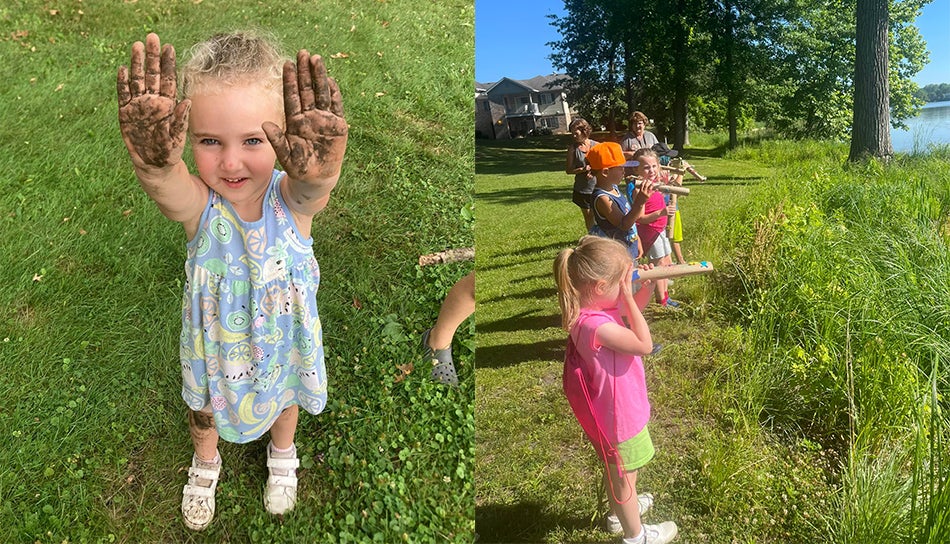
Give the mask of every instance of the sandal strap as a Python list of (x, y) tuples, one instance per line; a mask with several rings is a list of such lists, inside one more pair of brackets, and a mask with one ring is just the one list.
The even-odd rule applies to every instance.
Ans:
[(288, 476), (272, 475), (268, 479), (268, 486), (275, 486), (296, 488), (298, 480), (295, 475)]
[(201, 478), (211, 480), (213, 481), (212, 488), (214, 483), (218, 480), (220, 472), (220, 466), (216, 469), (208, 469), (193, 466), (189, 468), (189, 478)]
[(189, 484), (184, 486), (183, 493), (183, 497), (200, 497), (213, 498), (215, 494), (215, 486), (208, 487), (198, 486)]
[(288, 470), (297, 469), (299, 466), (299, 459), (295, 458), (277, 458), (268, 456), (267, 461), (267, 467), (277, 469)]

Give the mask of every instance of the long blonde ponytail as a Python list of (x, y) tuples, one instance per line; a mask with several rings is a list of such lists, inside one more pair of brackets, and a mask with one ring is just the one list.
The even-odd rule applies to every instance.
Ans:
[(562, 328), (569, 331), (578, 317), (583, 303), (585, 302), (589, 291), (599, 280), (614, 283), (619, 282), (631, 260), (625, 246), (616, 240), (593, 236), (584, 236), (577, 247), (562, 250), (555, 259), (553, 270), (558, 290), (558, 299), (562, 317)]

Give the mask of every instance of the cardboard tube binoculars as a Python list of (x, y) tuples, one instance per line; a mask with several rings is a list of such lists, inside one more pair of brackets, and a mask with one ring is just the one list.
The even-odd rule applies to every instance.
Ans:
[[(685, 196), (690, 194), (690, 189), (688, 188), (675, 185), (657, 185), (656, 190), (663, 193)], [(633, 176), (625, 178), (627, 183), (634, 183), (636, 188), (638, 188), (643, 184), (643, 179)]]
[(714, 270), (713, 264), (706, 261), (695, 263), (683, 264), (655, 267), (648, 270), (634, 269), (632, 276), (632, 282), (650, 280), (666, 279), (690, 275), (712, 273)]

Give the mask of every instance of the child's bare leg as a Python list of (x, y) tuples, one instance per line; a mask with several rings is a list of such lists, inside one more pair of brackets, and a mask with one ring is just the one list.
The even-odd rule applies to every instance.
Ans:
[[(654, 281), (654, 291), (655, 299), (658, 304), (661, 304), (667, 290), (667, 279), (659, 279)], [(658, 259), (651, 259), (650, 263), (657, 267), (664, 264), (664, 258)]]
[[(654, 291), (657, 303), (662, 304), (668, 293), (668, 280), (665, 279), (655, 280), (655, 291)], [(672, 264), (672, 259), (670, 255), (667, 255), (658, 259), (651, 259), (651, 263), (656, 267), (664, 266), (668, 266)]]
[(222, 462), (217, 453), (218, 434), (216, 430), (213, 415), (209, 410), (195, 411), (189, 410), (189, 428), (195, 451), (194, 459), (189, 474), (188, 483), (183, 487), (181, 511), (185, 525), (193, 530), (202, 530), (210, 524), (214, 516), (215, 508), (215, 491)]
[(586, 230), (588, 233), (595, 223), (594, 213), (592, 209), (582, 209), (582, 213), (584, 218)]
[(271, 440), (274, 446), (278, 449), (285, 450), (289, 448), (293, 445), (294, 439), (299, 413), (299, 409), (298, 405), (293, 405), (283, 410), (271, 427), (270, 432)]
[(216, 430), (213, 416), (210, 411), (197, 411), (189, 410), (189, 428), (195, 451), (199, 460), (206, 462), (214, 462), (217, 457), (217, 447), (219, 435)]
[(457, 329), (475, 310), (475, 273), (472, 272), (456, 282), (447, 295), (440, 309), (439, 316), (428, 337), (429, 347), (435, 350), (449, 349)]
[(676, 258), (678, 264), (687, 264), (683, 256), (681, 251), (681, 247), (679, 242), (671, 242), (673, 252)]
[[(619, 519), (623, 528), (623, 538), (632, 538), (638, 536), (642, 531), (639, 504), (636, 488), (637, 471), (629, 471), (624, 473), (624, 477), (620, 478), (616, 474), (604, 475), (608, 492), (608, 500), (612, 511)], [(615, 471), (616, 467), (610, 466), (607, 470)], [(625, 500), (621, 505), (616, 499)]]

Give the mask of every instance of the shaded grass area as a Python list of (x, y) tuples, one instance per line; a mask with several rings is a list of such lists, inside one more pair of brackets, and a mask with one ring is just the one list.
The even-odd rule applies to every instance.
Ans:
[[(0, 412), (0, 522), (8, 542), (106, 541), (128, 542), (371, 541), (471, 541), (474, 530), (474, 386), (472, 380), (474, 324), (461, 327), (454, 352), (463, 384), (456, 390), (429, 384), (425, 367), (403, 376), (399, 366), (417, 361), (420, 332), (432, 325), (447, 289), (471, 268), (471, 263), (419, 268), (418, 255), (473, 244), (471, 108), (473, 4), (464, 1), (418, 7), (400, 1), (335, 4), (184, 1), (48, 5), (35, 0), (0, 6), (0, 103), (5, 127), (0, 133), (0, 245), (0, 356), (11, 363), (0, 369), (0, 393), (10, 401)], [(164, 219), (139, 188), (117, 129), (115, 70), (127, 61), (130, 44), (152, 30), (177, 47), (181, 59), (189, 45), (218, 31), (259, 25), (279, 35), (288, 54), (301, 47), (323, 54), (342, 91), (351, 134), (341, 180), (326, 211), (314, 220), (313, 233), (322, 279), (318, 302), (323, 323), (330, 387), (328, 408), (319, 416), (302, 415), (296, 437), (302, 463), (298, 509), (280, 520), (263, 512), (264, 440), (244, 446), (221, 443), (224, 468), (218, 491), (216, 520), (204, 534), (189, 533), (180, 522), (180, 499), (191, 451), (180, 387), (178, 343), (184, 236), (180, 227)]]

